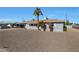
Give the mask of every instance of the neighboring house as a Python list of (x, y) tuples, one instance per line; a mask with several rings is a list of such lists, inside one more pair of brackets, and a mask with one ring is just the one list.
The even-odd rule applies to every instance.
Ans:
[(11, 24), (0, 24), (0, 29), (4, 29), (11, 28)]
[[(42, 20), (39, 21), (43, 21), (45, 23), (46, 27), (46, 31), (50, 31), (50, 27), (52, 27), (52, 31), (55, 32), (63, 32), (63, 28), (65, 21), (63, 20), (51, 19), (46, 19)], [(38, 30), (37, 26), (38, 22), (37, 20), (34, 20), (30, 21), (26, 21), (22, 23), (26, 24), (25, 27), (25, 28), (30, 29)], [(40, 29), (41, 29), (41, 28), (40, 27)]]
[(5, 25), (9, 28), (12, 28), (12, 25), (10, 24)]
[(19, 23), (12, 23), (11, 26), (13, 28), (25, 28), (24, 22), (23, 24), (18, 22)]

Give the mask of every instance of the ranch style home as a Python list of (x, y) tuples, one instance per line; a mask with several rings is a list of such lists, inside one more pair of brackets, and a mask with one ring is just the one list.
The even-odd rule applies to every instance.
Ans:
[[(50, 27), (51, 25), (52, 29), (51, 31), (54, 32), (63, 32), (63, 29), (65, 21), (64, 20), (54, 19), (45, 19), (43, 20), (39, 20), (39, 22), (42, 21), (44, 22), (46, 27), (46, 31), (50, 31)], [(25, 28), (27, 29), (38, 30), (37, 26), (38, 22), (37, 20), (33, 20), (29, 21), (26, 21), (22, 23), (25, 24)], [(40, 29), (41, 30), (42, 30), (41, 26)]]

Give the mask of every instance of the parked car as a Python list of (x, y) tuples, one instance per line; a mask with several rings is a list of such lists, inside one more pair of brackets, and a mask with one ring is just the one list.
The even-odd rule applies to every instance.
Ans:
[(10, 28), (13, 27), (9, 24), (5, 25), (8, 27), (6, 28)]
[(11, 27), (11, 25), (7, 24), (2, 24), (0, 27), (2, 29), (12, 28)]

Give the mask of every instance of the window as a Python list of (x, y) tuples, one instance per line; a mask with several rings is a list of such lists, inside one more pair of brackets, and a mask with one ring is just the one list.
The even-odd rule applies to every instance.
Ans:
[(37, 26), (37, 24), (28, 24), (31, 26)]

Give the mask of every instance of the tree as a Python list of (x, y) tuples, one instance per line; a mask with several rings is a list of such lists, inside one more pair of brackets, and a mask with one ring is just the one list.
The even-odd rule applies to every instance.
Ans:
[(43, 22), (45, 21), (39, 21), (39, 27), (43, 27), (45, 23)]
[(74, 23), (69, 22), (69, 21), (68, 19), (65, 23), (65, 25), (72, 25)]
[(45, 21), (39, 21), (39, 28), (40, 26), (43, 30), (44, 32), (46, 30), (46, 26), (44, 22)]
[(43, 14), (40, 8), (36, 8), (34, 12), (34, 14), (37, 18), (38, 24), (37, 26), (39, 31), (39, 16), (42, 15), (43, 15)]
[(35, 21), (35, 19), (32, 19), (32, 21)]
[(69, 25), (70, 24), (69, 20), (66, 20), (65, 25)]
[(46, 17), (45, 16), (44, 20), (48, 20), (50, 18)]

